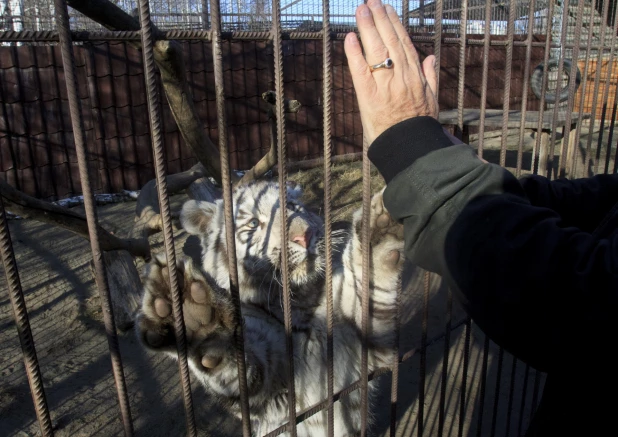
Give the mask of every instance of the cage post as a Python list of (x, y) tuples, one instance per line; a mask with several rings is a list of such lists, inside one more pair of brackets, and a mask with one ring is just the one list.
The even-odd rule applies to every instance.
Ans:
[(221, 13), (219, 0), (210, 0), (211, 29), (216, 98), (220, 156), (223, 192), (226, 235), (226, 244), (228, 256), (228, 267), (230, 274), (230, 290), (235, 310), (235, 317), (237, 325), (234, 334), (238, 373), (243, 436), (250, 437), (251, 433), (250, 415), (244, 347), (244, 338), (240, 300), (235, 238), (235, 228), (233, 218), (232, 189), (230, 178), (229, 150), (227, 140), (227, 121), (225, 103), (225, 94), (223, 72), (223, 65), (221, 42)]
[(281, 225), (281, 262), (284, 308), (284, 319), (288, 360), (288, 399), (289, 421), (288, 427), (291, 437), (296, 437), (296, 403), (294, 373), (293, 347), (291, 305), (289, 270), (289, 260), (288, 245), (289, 239), (287, 217), (287, 160), (285, 118), (284, 105), (283, 56), (280, 0), (272, 0), (272, 11), (273, 17), (272, 30), (274, 50), (274, 60), (278, 146), (278, 166), (279, 178)]
[[(532, 168), (533, 174), (536, 174), (546, 170), (547, 156), (547, 139), (546, 135), (543, 131), (543, 126), (546, 90), (548, 82), (548, 68), (543, 68), (541, 92), (536, 137), (534, 156), (538, 157), (538, 164), (532, 161)], [(552, 28), (553, 20), (548, 18), (544, 51), (544, 66), (548, 64), (550, 49), (552, 45)], [(552, 17), (554, 8), (554, 0), (549, 1), (548, 12), (548, 17)]]
[(77, 93), (77, 82), (73, 49), (70, 31), (68, 8), (65, 0), (55, 0), (55, 16), (62, 55), (62, 62), (64, 71), (72, 126), (85, 207), (95, 271), (95, 280), (100, 294), (106, 332), (111, 359), (114, 378), (117, 391), (125, 436), (133, 436), (133, 427), (128, 396), (116, 331), (106, 271), (97, 231), (98, 219), (92, 189), (90, 185), (84, 135), (84, 127), (80, 103)]
[(503, 96), (502, 121), (501, 149), (500, 152), (500, 166), (504, 167), (506, 163), (506, 153), (508, 133), (508, 124), (510, 104), (510, 88), (512, 73), (513, 44), (514, 32), (515, 8), (515, 1), (509, 1), (509, 10), (507, 26), (507, 39), (506, 54), (505, 77), (505, 83)]
[(38, 422), (43, 437), (53, 437), (52, 425), (36, 351), (35, 345), (31, 330), (24, 296), (19, 275), (3, 201), (0, 195), (0, 253), (2, 258), (11, 304), (21, 346), (25, 368)]
[[(560, 177), (565, 177), (568, 170), (570, 174), (571, 166), (569, 160), (569, 156), (572, 152), (572, 147), (570, 147), (570, 129), (572, 118), (572, 109), (574, 105), (575, 88), (576, 82), (575, 77), (578, 70), (579, 44), (576, 44), (572, 53), (572, 63), (569, 75), (569, 82), (566, 118), (565, 123), (564, 134), (559, 159), (559, 171)], [(576, 26), (574, 36), (574, 41), (579, 42), (581, 38), (581, 30), (583, 18), (583, 9), (585, 2), (580, 0), (577, 10), (577, 15)], [(609, 90), (609, 80), (606, 85), (606, 90)], [(573, 147), (577, 146), (573, 141)], [(582, 123), (577, 123), (578, 127)]]
[[(599, 88), (601, 76), (601, 68), (606, 36), (606, 26), (601, 26), (600, 41), (601, 48), (599, 48), (597, 55), (597, 68), (595, 72), (594, 87), (592, 97), (593, 95), (591, 117), (591, 127), (593, 131), (596, 124), (596, 111), (599, 94)], [(584, 164), (584, 168), (587, 168), (590, 162), (590, 156), (592, 144), (592, 135), (588, 135)], [(609, 2), (604, 2), (603, 7), (603, 22), (606, 23), (609, 15)]]
[(485, 115), (487, 103), (487, 98), (489, 55), (490, 40), (491, 20), (491, 16), (492, 2), (485, 2), (485, 20), (483, 46), (482, 84), (481, 89), (480, 118), (478, 136), (478, 142), (479, 140), (477, 151), (479, 157), (483, 157), (484, 138), (485, 130)]
[(150, 6), (148, 0), (140, 0), (138, 4), (141, 29), (143, 58), (148, 108), (156, 176), (158, 197), (163, 227), (164, 243), (169, 274), (169, 283), (172, 299), (172, 307), (174, 319), (174, 330), (177, 344), (178, 360), (188, 436), (196, 436), (197, 432), (194, 417), (189, 370), (187, 360), (187, 353), (186, 334), (183, 316), (183, 302), (179, 286), (176, 264), (175, 248), (168, 195), (160, 113), (160, 103), (156, 79), (153, 48), (154, 43), (153, 28), (150, 15)]
[[(608, 64), (608, 70), (605, 80), (605, 85), (603, 95), (603, 107), (597, 144), (596, 160), (595, 164), (594, 173), (598, 174), (599, 169), (601, 149), (603, 137), (607, 107), (609, 88), (610, 88), (612, 72), (614, 68), (614, 57), (616, 41), (616, 34), (618, 31), (618, 8), (615, 8), (613, 19), (614, 24), (610, 46), (610, 58)], [(611, 149), (611, 141), (608, 141), (608, 159)], [(610, 130), (610, 132), (610, 139), (612, 134)]]
[(334, 388), (334, 378), (333, 321), (332, 240), (331, 236), (332, 230), (331, 203), (332, 199), (331, 178), (332, 141), (331, 136), (332, 102), (332, 48), (330, 30), (330, 0), (323, 0), (322, 4), (323, 10), (323, 82), (322, 86), (324, 107), (323, 112), (324, 167), (324, 210), (325, 242), (325, 288), (327, 299), (327, 385), (328, 407), (327, 417), (328, 423), (328, 437), (334, 437), (334, 404), (333, 400)]

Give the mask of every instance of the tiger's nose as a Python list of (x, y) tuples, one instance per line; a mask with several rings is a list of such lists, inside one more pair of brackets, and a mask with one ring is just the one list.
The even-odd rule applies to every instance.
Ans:
[(307, 248), (311, 240), (312, 234), (311, 230), (307, 229), (304, 233), (295, 235), (291, 237), (291, 240), (295, 243), (300, 244), (303, 248)]

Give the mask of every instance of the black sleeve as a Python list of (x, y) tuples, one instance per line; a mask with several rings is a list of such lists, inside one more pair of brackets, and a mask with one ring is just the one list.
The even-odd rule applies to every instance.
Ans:
[(573, 226), (588, 232), (592, 232), (603, 218), (608, 214), (612, 207), (618, 200), (618, 174), (612, 175), (598, 175), (594, 177), (570, 180), (564, 179), (550, 180), (541, 176), (528, 176), (521, 179), (521, 184), (531, 204), (535, 206), (547, 207), (557, 212), (561, 216), (563, 226)]
[[(483, 163), (468, 145), (455, 145), (445, 136), (440, 136), (441, 128), (438, 121), (416, 118), (399, 124), (383, 133), (371, 146), (369, 156), (387, 180), (384, 202), (390, 213), (405, 224), (405, 255), (414, 263), (443, 276), (472, 318), (492, 339), (519, 358), (541, 370), (549, 370), (564, 357), (565, 348), (609, 327), (618, 308), (618, 237), (595, 240), (591, 234), (578, 228), (565, 226), (556, 210), (531, 203), (524, 187), (510, 172), (496, 165)], [(403, 148), (416, 148), (415, 152), (398, 152)]]

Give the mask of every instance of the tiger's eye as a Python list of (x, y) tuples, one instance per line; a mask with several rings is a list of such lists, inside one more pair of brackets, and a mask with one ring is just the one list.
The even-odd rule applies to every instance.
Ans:
[(248, 224), (249, 227), (252, 228), (257, 228), (259, 225), (260, 224), (258, 219), (252, 219)]

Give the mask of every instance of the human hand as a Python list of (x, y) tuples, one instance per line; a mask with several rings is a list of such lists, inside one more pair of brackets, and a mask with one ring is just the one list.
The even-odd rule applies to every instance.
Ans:
[[(366, 53), (366, 60), (363, 55), (361, 46), (355, 33), (349, 33), (346, 37), (344, 47), (358, 100), (365, 138), (371, 143), (383, 132), (390, 127), (404, 120), (419, 116), (430, 116), (438, 119), (437, 80), (435, 69), (435, 58), (432, 54), (426, 58), (421, 65), (417, 52), (407, 32), (393, 7), (389, 5), (384, 6), (380, 0), (368, 0), (367, 4), (360, 5), (356, 12), (357, 23)], [(383, 62), (387, 58), (393, 59), (393, 67), (371, 71), (370, 66)]]

